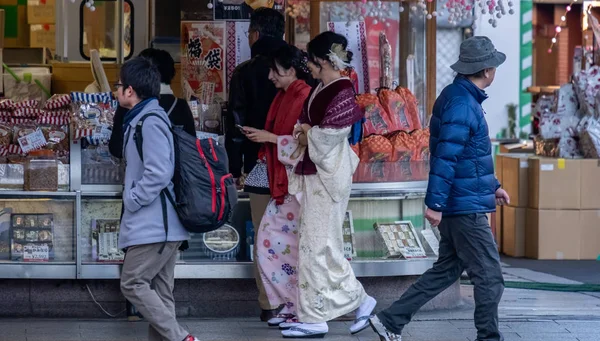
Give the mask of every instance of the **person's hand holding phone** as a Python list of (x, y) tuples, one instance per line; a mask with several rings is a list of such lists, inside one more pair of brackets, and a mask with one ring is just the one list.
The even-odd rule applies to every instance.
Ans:
[(253, 142), (260, 143), (277, 143), (277, 135), (274, 134), (267, 131), (254, 128), (245, 126), (241, 128), (243, 128), (243, 132), (245, 132), (246, 137)]

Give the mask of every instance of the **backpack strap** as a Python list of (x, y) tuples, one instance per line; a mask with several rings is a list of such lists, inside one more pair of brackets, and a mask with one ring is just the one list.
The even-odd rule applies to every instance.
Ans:
[[(170, 131), (172, 131), (171, 127), (168, 122), (156, 113), (148, 113), (140, 118), (138, 122), (135, 127), (135, 132), (133, 138), (140, 158), (143, 163), (143, 136), (142, 132), (143, 124), (144, 120), (152, 116), (157, 117), (166, 124)], [(158, 253), (162, 254), (163, 251), (168, 240), (168, 231), (169, 229), (168, 222), (167, 199), (175, 208), (176, 206), (175, 201), (167, 189), (168, 188), (164, 188), (160, 194), (161, 205), (163, 217), (163, 221), (166, 237), (165, 242), (160, 248)], [(169, 112), (174, 108), (173, 104)]]
[(178, 101), (178, 100), (179, 99), (175, 98), (173, 103), (169, 110), (167, 112), (167, 116), (170, 117), (170, 115), (174, 109)]

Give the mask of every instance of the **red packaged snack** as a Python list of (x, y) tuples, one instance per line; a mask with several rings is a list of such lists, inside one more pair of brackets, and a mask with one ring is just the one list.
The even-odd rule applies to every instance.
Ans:
[(59, 95), (61, 94), (56, 94), (46, 101), (44, 105), (44, 109), (53, 110), (61, 108), (68, 107), (71, 102), (72, 102), (71, 98), (72, 97), (68, 94)]
[(422, 129), (422, 125), (418, 107), (418, 102), (415, 96), (406, 88), (401, 87), (397, 87), (395, 91), (397, 93), (401, 96), (403, 100), (405, 105), (404, 112), (412, 130), (417, 129)]
[(354, 178), (359, 182), (384, 182), (391, 181), (393, 173), (393, 163), (391, 162), (393, 150), (392, 146), (389, 140), (383, 136), (379, 135), (371, 135), (364, 140), (360, 145), (360, 161), (357, 172), (358, 175)]
[(0, 101), (0, 109), (3, 110), (13, 110), (15, 106), (15, 102), (9, 99), (3, 99), (1, 100)]
[(405, 104), (403, 99), (401, 95), (391, 90), (385, 89), (380, 91), (378, 96), (382, 106), (385, 110), (392, 124), (390, 131), (393, 132), (402, 130), (405, 131), (410, 131), (413, 129), (412, 122), (409, 122), (405, 113)]
[(363, 126), (364, 130), (364, 136), (367, 137), (374, 134), (383, 135), (393, 131), (392, 129), (392, 125), (386, 112), (381, 105), (377, 96), (372, 94), (362, 94), (357, 97), (357, 103), (364, 114), (366, 120)]
[(394, 171), (392, 180), (397, 182), (404, 181), (412, 181), (417, 165), (414, 161), (414, 152), (416, 149), (416, 143), (410, 134), (404, 131), (400, 131), (388, 136), (393, 147), (393, 153)]

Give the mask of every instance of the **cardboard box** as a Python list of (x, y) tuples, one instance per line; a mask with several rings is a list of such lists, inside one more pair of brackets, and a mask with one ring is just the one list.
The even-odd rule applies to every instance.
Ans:
[(510, 197), (510, 206), (515, 207), (522, 207), (524, 208), (528, 206), (528, 169), (529, 165), (528, 160), (529, 156), (504, 156), (502, 160), (503, 164), (502, 175), (503, 180), (502, 185), (503, 189), (506, 190)]
[(55, 39), (55, 24), (36, 24), (30, 26), (30, 47), (40, 47), (49, 48), (54, 51), (56, 46)]
[(525, 241), (525, 254), (527, 258), (547, 260), (578, 260), (580, 255), (581, 235), (581, 225), (579, 222), (580, 211), (576, 210), (545, 210), (527, 209)]
[(507, 207), (503, 207), (503, 233), (502, 237), (503, 253), (512, 257), (525, 257), (526, 227), (526, 220), (527, 208), (518, 208), (505, 206)]
[(55, 18), (55, 9), (56, 7), (55, 0), (27, 0), (27, 20), (28, 24), (54, 24), (56, 19)]
[(600, 258), (600, 210), (582, 210), (580, 213), (581, 245), (580, 250), (580, 259), (585, 260), (596, 260)]
[(495, 157), (495, 175), (499, 182), (502, 184), (503, 182), (502, 172), (503, 168), (503, 159), (504, 155), (501, 154), (497, 154)]
[(495, 240), (498, 248), (498, 252), (503, 252), (503, 206), (496, 206), (495, 221)]
[(564, 210), (579, 210), (581, 206), (580, 188), (581, 190), (581, 160), (565, 159), (535, 158), (529, 158), (529, 172), (528, 185), (529, 189), (528, 198), (529, 203), (528, 207), (537, 209)]
[(581, 209), (588, 210), (595, 210), (600, 209), (600, 160), (594, 159), (586, 159), (580, 160), (581, 166)]

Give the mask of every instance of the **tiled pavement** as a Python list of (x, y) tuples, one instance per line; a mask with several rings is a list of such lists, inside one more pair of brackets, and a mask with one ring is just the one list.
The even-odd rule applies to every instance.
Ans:
[[(135, 341), (146, 340), (145, 336), (147, 323), (129, 323), (123, 320), (115, 321), (92, 320), (88, 321), (74, 320), (0, 320), (0, 340), (7, 341)], [(511, 321), (501, 321), (501, 328), (507, 341), (600, 341), (600, 320), (529, 320)], [(203, 341), (267, 341), (282, 340), (278, 330), (267, 328), (265, 324), (247, 320), (231, 319), (233, 320), (184, 320), (180, 322)], [(448, 321), (416, 321), (407, 326), (402, 340), (408, 341), (474, 341), (475, 331), (471, 321), (457, 320)], [(349, 341), (379, 341), (369, 328), (357, 336), (351, 336), (347, 330), (350, 324), (342, 322), (330, 323), (330, 332), (324, 340)]]
[[(511, 289), (506, 289), (499, 310), (502, 331), (507, 341), (600, 341), (600, 293), (581, 293), (538, 291)], [(137, 341), (146, 340), (147, 324), (143, 322), (131, 323), (121, 320), (29, 319), (0, 319), (0, 341)], [(476, 334), (472, 319), (473, 313), (472, 286), (461, 286), (464, 305), (460, 308), (447, 311), (436, 311), (417, 313), (414, 321), (405, 328), (404, 341), (474, 341)], [(269, 328), (263, 323), (257, 322), (253, 319), (230, 319), (212, 320), (184, 319), (179, 322), (203, 341), (266, 341), (283, 340), (277, 329)], [(324, 340), (348, 341), (379, 341), (378, 337), (368, 329), (356, 336), (351, 336), (348, 331), (349, 322), (332, 322), (330, 326), (330, 332)]]

